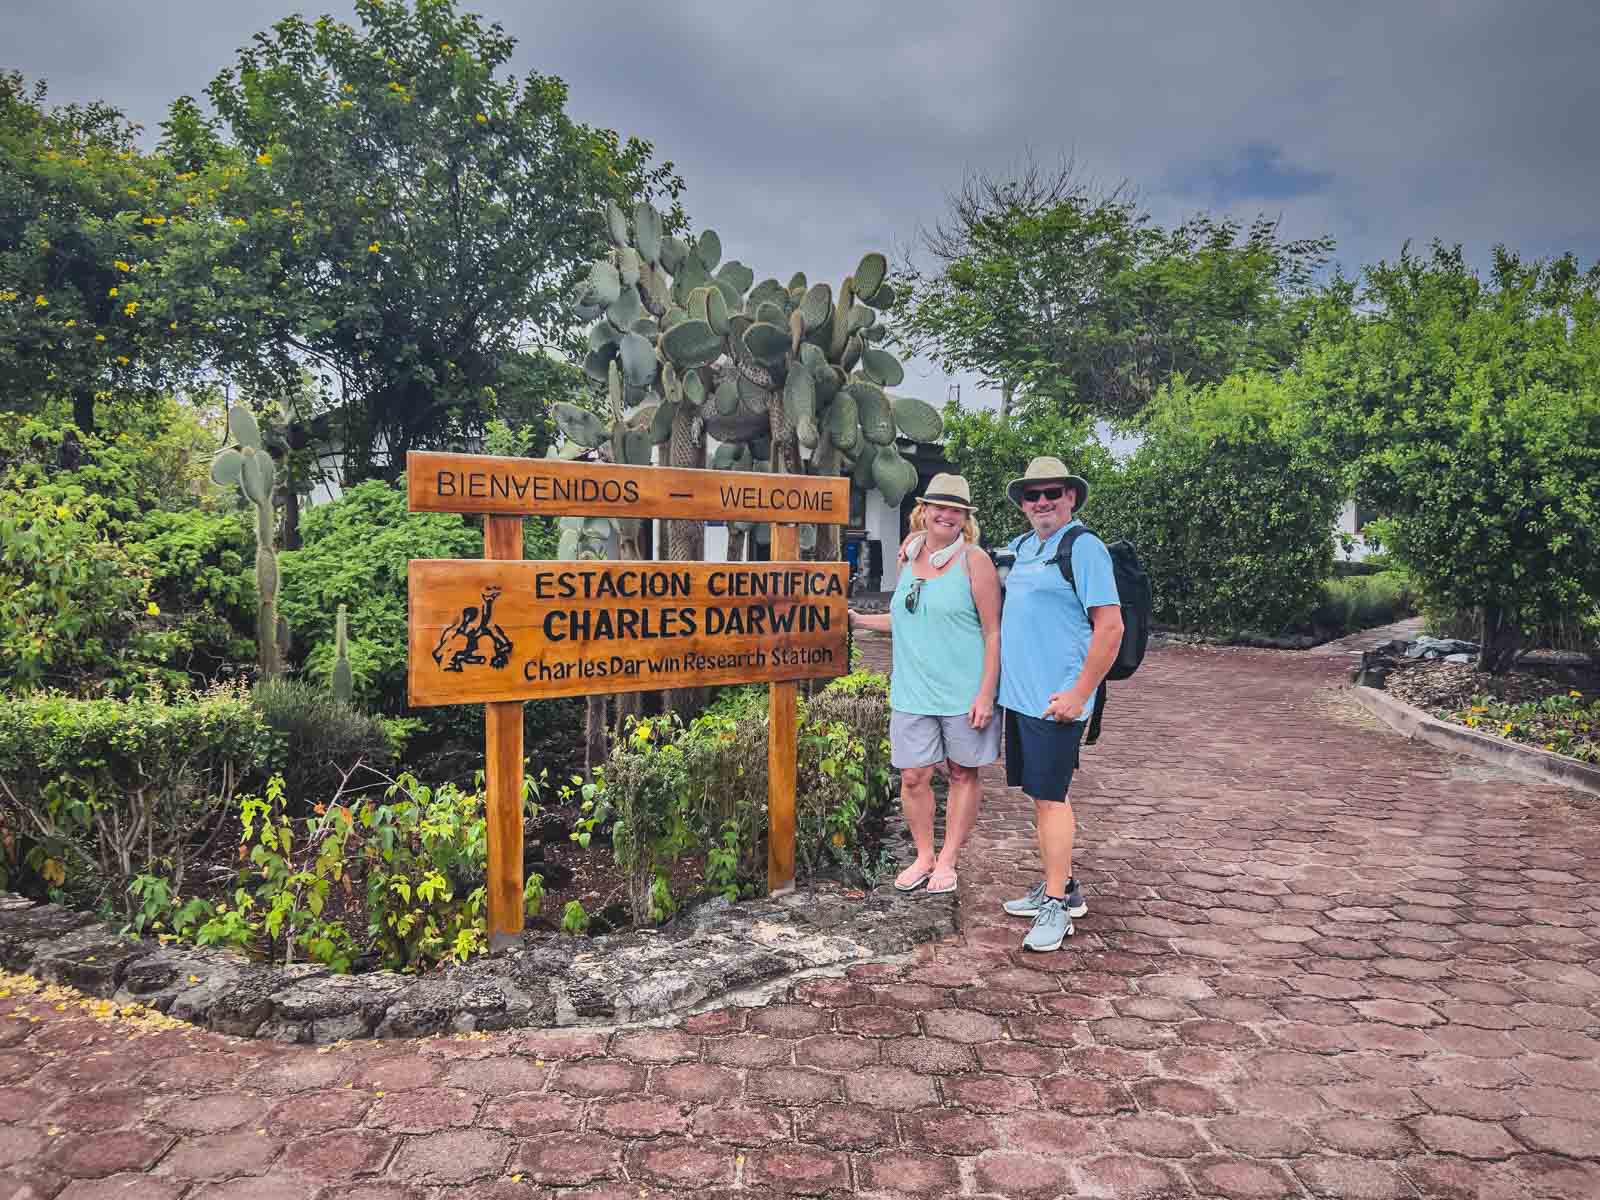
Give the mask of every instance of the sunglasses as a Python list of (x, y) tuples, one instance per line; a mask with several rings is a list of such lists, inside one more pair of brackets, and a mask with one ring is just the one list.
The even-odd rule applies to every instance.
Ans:
[(904, 604), (907, 612), (912, 614), (916, 611), (919, 597), (925, 580), (919, 577), (914, 579), (914, 581), (906, 593)]
[(1065, 493), (1067, 489), (1062, 485), (1022, 490), (1023, 499), (1030, 502), (1035, 502), (1041, 500), (1053, 500), (1060, 499)]

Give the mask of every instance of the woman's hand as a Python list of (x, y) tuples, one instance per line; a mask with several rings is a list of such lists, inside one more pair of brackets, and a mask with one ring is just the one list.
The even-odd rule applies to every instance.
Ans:
[(993, 699), (980, 694), (974, 701), (969, 710), (969, 723), (976, 731), (985, 729), (993, 717)]

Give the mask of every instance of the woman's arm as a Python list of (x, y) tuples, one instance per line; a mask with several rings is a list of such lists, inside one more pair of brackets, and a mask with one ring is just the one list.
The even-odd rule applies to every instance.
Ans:
[(991, 559), (981, 548), (973, 547), (967, 552), (965, 565), (968, 571), (974, 602), (979, 618), (984, 648), (984, 668), (979, 690), (969, 713), (969, 719), (974, 729), (984, 729), (992, 717), (1000, 670), (1000, 627), (1001, 599), (998, 575)]
[(848, 626), (852, 629), (860, 628), (888, 634), (891, 633), (891, 618), (888, 613), (878, 614), (866, 614), (853, 610), (848, 610)]

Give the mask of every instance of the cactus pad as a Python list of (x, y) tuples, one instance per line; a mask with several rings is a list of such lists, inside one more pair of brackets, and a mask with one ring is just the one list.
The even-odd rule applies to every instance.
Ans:
[(678, 406), (669, 401), (664, 401), (655, 407), (651, 419), (648, 436), (651, 444), (660, 445), (670, 440), (674, 420)]
[(727, 260), (715, 273), (716, 280), (731, 287), (742, 297), (750, 288), (754, 279), (754, 273), (750, 268), (737, 260)]
[(893, 444), (895, 426), (888, 398), (878, 386), (868, 381), (857, 379), (846, 385), (844, 392), (853, 398), (857, 406), (862, 433), (868, 441), (880, 446)]
[(606, 309), (607, 321), (619, 330), (630, 330), (634, 324), (644, 316), (645, 312), (636, 287), (624, 285), (617, 300)]
[(657, 361), (653, 345), (640, 335), (630, 332), (621, 337), (619, 354), (625, 381), (629, 386), (641, 388), (648, 386), (654, 379), (657, 368)]
[(717, 386), (714, 396), (715, 406), (718, 413), (724, 416), (731, 416), (738, 411), (739, 403), (739, 393), (736, 383), (731, 379), (725, 379)]
[(878, 252), (868, 252), (860, 261), (853, 275), (855, 290), (858, 296), (865, 298), (873, 295), (883, 283), (887, 274), (887, 261), (885, 256)]
[(617, 300), (621, 292), (621, 277), (616, 267), (607, 260), (598, 260), (592, 264), (589, 274), (587, 294), (589, 303), (608, 306)]
[(942, 436), (942, 417), (936, 409), (922, 400), (910, 397), (897, 396), (889, 399), (895, 424), (906, 437), (919, 442), (935, 442)]
[(871, 470), (874, 482), (888, 504), (892, 507), (897, 507), (906, 495), (913, 490), (917, 482), (917, 473), (915, 467), (901, 456), (892, 444), (880, 447), (874, 456)]
[(641, 201), (634, 206), (634, 235), (639, 254), (646, 260), (652, 263), (660, 261), (662, 246), (662, 219), (659, 213), (648, 203)]
[(689, 318), (674, 325), (663, 333), (660, 344), (663, 352), (680, 371), (710, 364), (722, 353), (722, 340), (706, 322)]
[(592, 449), (600, 445), (607, 435), (603, 424), (596, 414), (566, 402), (557, 402), (552, 408), (552, 414), (559, 430), (570, 440), (583, 447)]
[(774, 324), (758, 321), (745, 330), (743, 337), (744, 345), (752, 357), (765, 362), (781, 361), (788, 353), (791, 341), (789, 333), (784, 329)]
[(210, 472), (211, 480), (220, 486), (240, 486), (241, 481), (242, 456), (237, 449), (229, 448), (218, 453), (213, 460)]
[(847, 392), (842, 392), (834, 397), (827, 414), (827, 429), (834, 443), (844, 452), (854, 452), (861, 439), (858, 408), (855, 399)]
[(689, 254), (688, 245), (675, 235), (668, 235), (661, 240), (659, 263), (669, 273), (676, 275)]
[(877, 348), (868, 348), (863, 350), (860, 364), (862, 373), (874, 382), (886, 388), (899, 385), (904, 380), (904, 369), (896, 357), (888, 352)]
[(798, 310), (804, 325), (804, 329), (808, 333), (821, 327), (828, 319), (832, 310), (832, 291), (828, 283), (817, 283), (806, 292)]
[(720, 238), (714, 230), (706, 229), (695, 242), (693, 254), (708, 274), (716, 269), (721, 258), (722, 251)]
[(803, 420), (815, 421), (816, 411), (816, 402), (814, 378), (809, 370), (792, 370), (786, 379), (784, 394), (784, 407), (787, 418), (797, 425)]

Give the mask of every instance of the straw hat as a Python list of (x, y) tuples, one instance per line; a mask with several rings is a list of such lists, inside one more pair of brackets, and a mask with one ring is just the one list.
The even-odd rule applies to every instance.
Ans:
[(1007, 486), (1007, 495), (1015, 505), (1021, 506), (1023, 488), (1031, 484), (1051, 482), (1061, 482), (1073, 488), (1076, 493), (1075, 512), (1086, 503), (1089, 489), (1087, 481), (1081, 477), (1070, 473), (1062, 461), (1054, 456), (1039, 456), (1031, 460), (1022, 476), (1011, 481)]
[(970, 500), (970, 490), (967, 481), (961, 475), (949, 473), (939, 473), (934, 476), (920, 499), (922, 503), (930, 503), (965, 509), (970, 512), (976, 510)]

